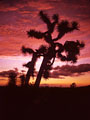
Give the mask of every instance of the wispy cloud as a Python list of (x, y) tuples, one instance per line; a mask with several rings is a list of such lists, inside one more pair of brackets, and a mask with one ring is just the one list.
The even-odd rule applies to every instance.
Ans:
[[(8, 77), (9, 75), (9, 73), (13, 72), (17, 72), (14, 70), (7, 70), (9, 71), (4, 71), (0, 72), (0, 76), (3, 77)], [(17, 74), (19, 74), (18, 71)]]
[(51, 72), (51, 77), (54, 78), (59, 78), (63, 76), (63, 77), (68, 76), (74, 77), (75, 76), (79, 76), (85, 74), (86, 72), (90, 72), (90, 64), (81, 64), (76, 66), (74, 65), (70, 66), (72, 65), (64, 65), (60, 67), (60, 66), (55, 67), (52, 73)]

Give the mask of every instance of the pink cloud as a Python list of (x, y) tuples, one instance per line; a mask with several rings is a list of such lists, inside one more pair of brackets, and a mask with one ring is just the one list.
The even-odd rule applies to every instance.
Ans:
[(0, 6), (0, 11), (6, 12), (9, 11), (15, 11), (19, 9), (15, 7), (6, 7), (6, 8), (2, 6), (1, 8)]
[[(84, 51), (82, 55), (81, 53), (81, 58), (84, 58), (86, 54), (87, 57), (90, 56), (89, 54), (89, 47), (86, 47), (88, 46), (89, 46), (90, 36), (89, 38), (90, 33), (90, 29), (89, 18), (86, 16), (89, 16), (88, 11), (90, 8), (88, 7), (87, 9), (87, 3), (84, 1), (80, 3), (79, 1), (72, 1), (70, 2), (69, 0), (49, 1), (46, 2), (45, 0), (44, 1), (38, 0), (37, 2), (33, 1), (31, 1), (25, 0), (27, 1), (22, 0), (22, 2), (10, 1), (7, 4), (5, 0), (3, 1), (5, 2), (1, 4), (0, 9), (1, 12), (7, 12), (7, 16), (5, 13), (2, 15), (2, 21), (0, 25), (0, 33), (2, 38), (0, 40), (1, 40), (0, 49), (0, 54), (3, 55), (13, 55), (17, 54), (17, 55), (21, 54), (21, 53), (20, 49), (22, 45), (27, 45), (25, 46), (36, 48), (40, 46), (38, 45), (44, 44), (46, 43), (42, 40), (40, 40), (29, 38), (28, 37), (26, 31), (28, 31), (30, 29), (34, 29), (44, 31), (46, 30), (46, 27), (42, 21), (41, 22), (39, 15), (38, 17), (38, 12), (41, 10), (43, 10), (51, 16), (54, 14), (52, 13), (57, 13), (60, 15), (60, 19), (66, 19), (71, 21), (74, 20), (78, 21), (80, 24), (80, 31), (74, 32), (66, 35), (60, 40), (58, 41), (63, 43), (66, 40), (75, 40), (79, 39), (80, 40), (84, 40), (86, 44), (86, 46), (85, 50), (87, 48), (88, 50)], [(14, 4), (12, 5), (12, 7), (10, 3)], [(83, 0), (79, 0), (81, 1)], [(86, 18), (88, 19), (85, 19)], [(37, 44), (34, 44), (35, 43)]]
[[(8, 1), (8, 2), (5, 0), (3, 1), (1, 1), (0, 4), (0, 11), (5, 12), (12, 11), (16, 11), (20, 9), (21, 8), (25, 7), (26, 4), (24, 4), (25, 2), (23, 4), (23, 0), (22, 2), (18, 1), (19, 2), (15, 1)], [(26, 1), (26, 3), (27, 3), (27, 2)]]
[(72, 76), (70, 77), (79, 76), (85, 74), (86, 72), (90, 72), (90, 64), (81, 64), (76, 66), (74, 65), (64, 65), (60, 67), (60, 66), (55, 67), (52, 73), (51, 72), (51, 77), (54, 78), (58, 78), (62, 76)]
[(48, 10), (53, 8), (53, 6), (51, 6), (47, 1), (47, 3), (44, 1), (40, 1), (36, 2), (32, 1), (33, 2), (28, 2), (28, 6), (30, 7), (34, 7), (38, 9), (39, 10), (43, 10), (41, 9), (45, 10)]

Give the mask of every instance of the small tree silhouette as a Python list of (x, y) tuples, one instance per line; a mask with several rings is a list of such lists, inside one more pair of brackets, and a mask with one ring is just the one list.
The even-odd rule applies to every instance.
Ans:
[(17, 72), (16, 71), (12, 71), (10, 72), (8, 78), (9, 76), (9, 81), (8, 86), (16, 86), (16, 82)]
[[(49, 18), (45, 13), (44, 15), (43, 11), (40, 11), (39, 15), (42, 20), (47, 26), (47, 30), (46, 32), (42, 32), (33, 30), (31, 30), (27, 32), (29, 37), (34, 37), (38, 39), (42, 39), (43, 38), (49, 45), (50, 46), (45, 48), (45, 52), (42, 54), (43, 58), (43, 60), (39, 71), (35, 82), (35, 86), (38, 87), (39, 87), (39, 86), (41, 79), (42, 75), (44, 78), (48, 78), (49, 76), (49, 74), (56, 57), (57, 57), (62, 61), (70, 61), (74, 63), (77, 61), (77, 55), (81, 54), (80, 53), (80, 49), (84, 47), (84, 43), (82, 41), (81, 44), (78, 40), (76, 41), (66, 41), (64, 45), (60, 44), (62, 43), (55, 42), (60, 39), (67, 33), (71, 32), (75, 30), (79, 30), (78, 23), (74, 21), (72, 22), (71, 23), (66, 20), (61, 20), (63, 21), (59, 22), (59, 18), (57, 14), (54, 14), (52, 17), (53, 22), (51, 22)], [(56, 38), (53, 38), (52, 35), (55, 29), (57, 29), (57, 32), (58, 34)], [(61, 54), (64, 52), (67, 54), (65, 55)], [(31, 67), (33, 71), (33, 69), (34, 65), (33, 67)], [(39, 56), (41, 55), (40, 53)]]
[(20, 76), (21, 82), (21, 86), (24, 86), (25, 84), (25, 75), (23, 74), (21, 75)]
[(76, 83), (73, 83), (69, 86), (72, 88), (76, 88)]

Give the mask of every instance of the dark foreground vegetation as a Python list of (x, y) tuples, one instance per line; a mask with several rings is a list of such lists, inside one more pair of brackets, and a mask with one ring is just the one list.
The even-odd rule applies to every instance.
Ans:
[(41, 88), (25, 87), (0, 87), (0, 120), (11, 120), (9, 119), (16, 120), (23, 120), (23, 119), (27, 120), (31, 120), (35, 119), (38, 120), (43, 119), (41, 120), (47, 119), (52, 120), (50, 119), (60, 120), (64, 120), (62, 119), (69, 120), (82, 120), (82, 119), (86, 120), (90, 120), (90, 86), (86, 87), (74, 88), (52, 88), (46, 87)]

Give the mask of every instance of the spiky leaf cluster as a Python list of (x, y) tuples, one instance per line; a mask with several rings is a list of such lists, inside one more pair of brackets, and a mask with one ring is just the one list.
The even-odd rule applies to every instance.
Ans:
[(58, 29), (57, 27), (58, 31), (59, 32), (66, 33), (71, 32), (76, 29), (77, 31), (78, 29), (78, 23), (74, 21), (70, 24), (67, 20), (62, 20), (58, 25)]
[(21, 51), (22, 49), (22, 53), (26, 54), (27, 53), (32, 54), (34, 51), (30, 48), (25, 48), (23, 45)]
[(52, 18), (54, 21), (54, 23), (58, 23), (59, 18), (58, 14), (54, 14), (52, 17)]
[(33, 30), (31, 30), (27, 32), (28, 36), (30, 37), (34, 37), (38, 39), (42, 39), (44, 37), (44, 33), (43, 33), (39, 31), (40, 32)]
[(81, 44), (77, 39), (76, 43), (75, 41), (66, 41), (63, 47), (65, 52), (66, 52), (66, 56), (62, 55), (61, 52), (58, 52), (58, 56), (60, 57), (61, 61), (70, 61), (74, 63), (77, 62), (77, 55), (81, 54), (80, 53), (80, 49), (84, 47), (84, 43), (81, 42)]
[(38, 55), (42, 56), (43, 55), (47, 52), (47, 47), (43, 45), (42, 44), (39, 48), (39, 49), (36, 50)]

